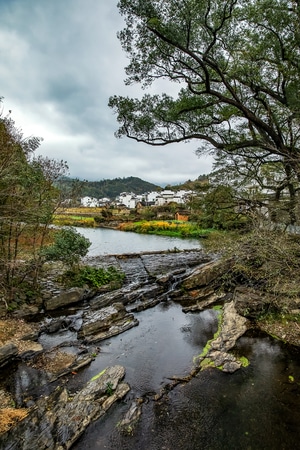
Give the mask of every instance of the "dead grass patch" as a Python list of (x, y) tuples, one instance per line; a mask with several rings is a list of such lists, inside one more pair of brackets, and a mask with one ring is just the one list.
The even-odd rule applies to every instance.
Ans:
[(0, 433), (4, 433), (6, 432), (11, 428), (16, 425), (16, 423), (24, 419), (28, 414), (28, 410), (27, 409), (5, 408), (4, 409), (0, 409)]
[(33, 362), (29, 361), (30, 366), (40, 370), (44, 370), (53, 374), (57, 374), (61, 372), (70, 366), (74, 362), (76, 357), (74, 355), (57, 350), (51, 352), (39, 355)]
[(5, 318), (7, 319), (0, 319), (0, 346), (4, 345), (11, 342), (18, 346), (22, 337), (28, 335), (37, 331), (39, 326), (35, 324), (28, 323), (21, 319)]

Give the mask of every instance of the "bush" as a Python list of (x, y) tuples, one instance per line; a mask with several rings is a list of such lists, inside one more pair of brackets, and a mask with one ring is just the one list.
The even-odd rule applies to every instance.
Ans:
[(85, 285), (98, 288), (104, 285), (110, 284), (113, 288), (117, 288), (121, 286), (125, 277), (125, 274), (121, 272), (114, 267), (109, 267), (108, 269), (98, 268), (87, 266), (83, 266), (83, 267), (68, 271), (63, 275), (62, 280), (68, 287), (81, 287)]
[(55, 233), (54, 243), (50, 245), (42, 250), (42, 255), (46, 260), (51, 261), (60, 261), (64, 264), (71, 268), (79, 264), (80, 258), (86, 255), (91, 244), (89, 240), (79, 233), (74, 229), (70, 227), (65, 227)]

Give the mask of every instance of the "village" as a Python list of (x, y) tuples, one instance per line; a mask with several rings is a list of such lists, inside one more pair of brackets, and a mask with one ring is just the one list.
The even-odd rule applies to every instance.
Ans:
[(163, 206), (170, 203), (175, 203), (179, 205), (184, 205), (189, 202), (192, 197), (196, 196), (196, 192), (191, 190), (182, 190), (174, 191), (165, 189), (160, 192), (152, 191), (140, 195), (130, 192), (121, 192), (114, 200), (107, 198), (98, 199), (86, 196), (81, 199), (81, 206), (84, 207), (110, 207), (109, 206), (118, 208), (123, 207), (130, 209), (134, 209), (143, 206)]

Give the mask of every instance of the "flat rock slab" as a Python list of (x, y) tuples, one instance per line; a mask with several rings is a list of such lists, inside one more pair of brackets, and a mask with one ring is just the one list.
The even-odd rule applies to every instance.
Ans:
[(84, 298), (86, 294), (86, 289), (84, 288), (73, 288), (68, 291), (62, 292), (58, 295), (53, 297), (46, 300), (45, 301), (45, 308), (48, 312), (49, 311), (64, 307), (71, 304), (77, 303), (84, 299)]
[(121, 366), (114, 366), (106, 369), (97, 376), (91, 379), (83, 389), (73, 396), (70, 396), (67, 390), (59, 388), (47, 398), (40, 399), (29, 413), (27, 417), (16, 425), (12, 430), (0, 436), (0, 448), (3, 450), (64, 450), (69, 449), (80, 436), (90, 423), (103, 415), (110, 407), (114, 403), (125, 396), (130, 389), (127, 384), (121, 382), (125, 374), (125, 369)]

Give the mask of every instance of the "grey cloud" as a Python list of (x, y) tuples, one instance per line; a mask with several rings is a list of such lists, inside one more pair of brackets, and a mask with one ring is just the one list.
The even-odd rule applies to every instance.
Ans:
[[(117, 0), (106, 1), (102, 0), (12, 0), (8, 2), (0, 0), (0, 51), (1, 61), (0, 74), (1, 96), (5, 97), (4, 108), (13, 110), (13, 116), (26, 134), (42, 135), (45, 139), (39, 152), (53, 158), (63, 159), (69, 162), (71, 176), (89, 179), (113, 178), (133, 175), (160, 184), (164, 184), (196, 178), (200, 174), (211, 170), (211, 160), (199, 161), (194, 153), (198, 143), (158, 148), (154, 148), (126, 139), (117, 140), (113, 135), (118, 126), (115, 117), (107, 105), (109, 96), (115, 94), (134, 96), (140, 95), (140, 90), (137, 86), (126, 87), (123, 82), (127, 60), (115, 35), (123, 23), (116, 6)], [(167, 84), (158, 86), (176, 91), (178, 87)]]

